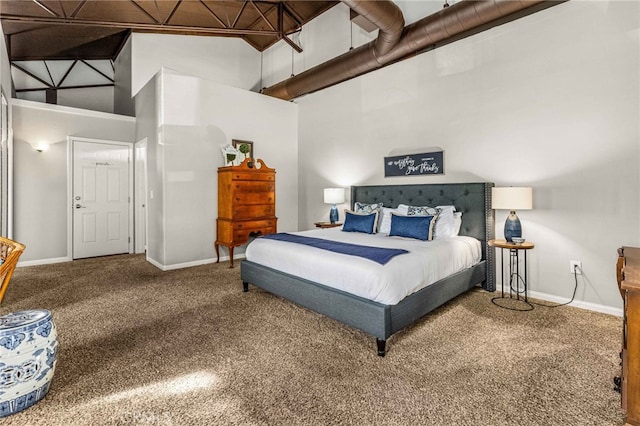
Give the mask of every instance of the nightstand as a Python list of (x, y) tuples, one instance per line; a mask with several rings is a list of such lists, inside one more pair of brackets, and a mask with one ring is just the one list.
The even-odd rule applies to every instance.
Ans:
[[(528, 311), (533, 309), (533, 305), (529, 302), (527, 293), (528, 287), (527, 252), (535, 247), (533, 243), (526, 241), (520, 244), (518, 244), (504, 240), (489, 240), (487, 245), (501, 249), (500, 263), (501, 277), (501, 296), (492, 298), (492, 302), (497, 306), (508, 309), (522, 311)], [(505, 279), (504, 256), (506, 250), (509, 256), (509, 294), (507, 298), (505, 295)], [(519, 301), (517, 303), (524, 304), (524, 308), (513, 307), (501, 305), (498, 301), (508, 299)], [(520, 271), (520, 255), (521, 251), (523, 255), (523, 270), (521, 275)]]
[(329, 228), (338, 227), (342, 225), (342, 223), (338, 222), (333, 223), (329, 222), (316, 222), (315, 225), (318, 228)]

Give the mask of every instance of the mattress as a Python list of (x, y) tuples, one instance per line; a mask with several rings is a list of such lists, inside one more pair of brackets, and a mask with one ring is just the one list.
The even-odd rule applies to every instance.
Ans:
[(481, 259), (481, 242), (473, 237), (461, 236), (425, 241), (395, 237), (390, 237), (385, 234), (371, 234), (344, 232), (339, 228), (332, 228), (295, 232), (294, 234), (374, 247), (398, 248), (408, 250), (409, 253), (396, 256), (383, 266), (365, 258), (340, 254), (300, 244), (263, 238), (254, 239), (246, 248), (246, 258), (251, 261), (289, 274), (331, 287), (386, 305), (394, 305), (409, 295), (448, 276), (477, 264)]

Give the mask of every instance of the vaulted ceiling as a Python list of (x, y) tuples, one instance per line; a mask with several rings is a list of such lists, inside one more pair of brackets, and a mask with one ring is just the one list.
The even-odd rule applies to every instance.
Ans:
[(240, 37), (256, 49), (262, 51), (280, 40), (284, 40), (297, 50), (301, 48), (288, 36), (300, 30), (303, 25), (335, 5), (338, 1), (304, 0), (228, 0), (224, 1), (198, 0), (0, 0), (0, 16), (11, 61), (70, 59), (114, 59), (131, 31), (177, 34)]

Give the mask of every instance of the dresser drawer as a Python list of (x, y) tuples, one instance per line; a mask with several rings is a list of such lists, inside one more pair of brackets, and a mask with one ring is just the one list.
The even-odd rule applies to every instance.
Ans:
[(235, 194), (240, 193), (253, 192), (257, 192), (261, 193), (266, 192), (275, 192), (275, 182), (257, 181), (237, 181), (232, 184), (232, 187)]
[(269, 204), (275, 204), (275, 192), (273, 191), (271, 192), (242, 192), (234, 193), (232, 197), (232, 202), (234, 206), (244, 205)]
[(270, 234), (276, 232), (276, 219), (249, 221), (238, 223), (234, 223), (233, 238), (234, 243), (245, 243), (252, 236), (257, 237), (257, 236)]
[(250, 229), (240, 230), (234, 231), (233, 238), (234, 243), (244, 243), (248, 241), (250, 237), (258, 237), (258, 236), (271, 234), (276, 232), (275, 227), (271, 226), (273, 227), (269, 227), (254, 229)]
[(234, 219), (244, 219), (259, 218), (275, 216), (275, 206), (272, 204), (259, 204), (255, 205), (237, 205), (233, 207), (232, 211)]
[(275, 175), (271, 173), (248, 173), (236, 172), (232, 174), (232, 178), (235, 182), (236, 180), (243, 181), (268, 181), (275, 182)]

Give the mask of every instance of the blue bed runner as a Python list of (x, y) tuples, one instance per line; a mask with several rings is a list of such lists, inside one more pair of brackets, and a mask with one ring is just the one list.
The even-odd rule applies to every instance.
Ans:
[(357, 256), (371, 260), (383, 265), (390, 261), (395, 256), (408, 253), (408, 250), (365, 246), (328, 240), (285, 233), (277, 233), (259, 237), (263, 238), (302, 244), (325, 250), (347, 255)]

